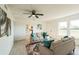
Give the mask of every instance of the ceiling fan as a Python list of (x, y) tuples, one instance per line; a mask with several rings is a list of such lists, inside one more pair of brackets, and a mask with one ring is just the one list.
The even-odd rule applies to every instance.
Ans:
[(36, 10), (31, 10), (33, 11), (27, 11), (30, 13), (23, 13), (25, 14), (29, 14), (31, 16), (28, 16), (28, 18), (33, 17), (39, 18), (39, 16), (44, 16), (44, 14), (39, 13), (38, 14)]

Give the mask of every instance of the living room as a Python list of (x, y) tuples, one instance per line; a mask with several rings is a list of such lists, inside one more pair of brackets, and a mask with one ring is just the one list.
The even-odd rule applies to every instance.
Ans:
[[(6, 34), (3, 35), (3, 33), (5, 33), (5, 31), (3, 31), (3, 29), (5, 29), (3, 25), (2, 25), (0, 32), (1, 32), (0, 37), (0, 54), (3, 55), (27, 55), (30, 53), (27, 50), (26, 46), (27, 44), (34, 43), (34, 45), (38, 45), (36, 44), (38, 43), (42, 45), (44, 45), (43, 42), (41, 44), (40, 40), (41, 42), (43, 38), (41, 34), (42, 33), (47, 33), (45, 37), (49, 37), (49, 38), (54, 41), (50, 44), (52, 45), (55, 45), (55, 48), (57, 44), (58, 46), (55, 51), (55, 49), (54, 46), (50, 47), (54, 49), (50, 49), (46, 47), (41, 47), (40, 52), (41, 50), (40, 54), (38, 51), (37, 53), (33, 51), (31, 51), (37, 54), (44, 55), (65, 55), (63, 54), (67, 55), (70, 53), (70, 56), (71, 55), (78, 55), (79, 53), (79, 42), (78, 44), (79, 40), (79, 35), (78, 37), (79, 33), (78, 34), (79, 30), (79, 19), (78, 21), (79, 17), (79, 5), (77, 4), (78, 5), (70, 4), (72, 5), (66, 4), (38, 4), (2, 4), (0, 5), (1, 9), (2, 10), (6, 12), (7, 16), (11, 21), (11, 29), (9, 29), (9, 33), (8, 35)], [(33, 38), (32, 36), (31, 38), (31, 34), (33, 30), (33, 34), (37, 35), (38, 37), (34, 39), (35, 43), (33, 42), (31, 42)], [(59, 41), (63, 41), (63, 37), (66, 41), (67, 40), (65, 45), (64, 48), (62, 47), (64, 43), (63, 43)], [(57, 41), (60, 43), (55, 43), (53, 42)], [(66, 45), (68, 40), (68, 43), (69, 41), (68, 45)], [(37, 16), (36, 14), (37, 12)], [(72, 52), (71, 54), (70, 52), (71, 52)], [(72, 40), (69, 40), (70, 39)], [(54, 51), (51, 51), (52, 50)], [(63, 51), (60, 51), (61, 50)], [(1, 31), (2, 30), (2, 32)]]

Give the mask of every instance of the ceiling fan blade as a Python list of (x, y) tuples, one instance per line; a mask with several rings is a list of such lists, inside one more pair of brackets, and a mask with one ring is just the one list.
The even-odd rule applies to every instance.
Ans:
[(35, 14), (38, 15), (43, 16), (45, 14)]
[(36, 18), (40, 18), (36, 15), (35, 16)]
[(29, 16), (27, 17), (29, 18), (33, 16), (31, 15)]

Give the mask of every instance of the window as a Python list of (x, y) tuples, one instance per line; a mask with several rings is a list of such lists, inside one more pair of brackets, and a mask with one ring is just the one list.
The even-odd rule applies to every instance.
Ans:
[(78, 38), (79, 38), (79, 20), (73, 20), (71, 21), (70, 22), (70, 35), (75, 37)]
[(59, 22), (58, 27), (59, 25), (59, 35), (64, 36), (68, 35), (73, 36), (76, 38), (79, 38), (79, 20), (69, 20), (71, 21), (67, 21)]
[(59, 26), (59, 35), (63, 36), (67, 35), (67, 22), (65, 21), (63, 22), (59, 22), (58, 26), (59, 24), (58, 28)]
[(79, 45), (79, 20), (71, 20), (69, 21), (59, 22), (58, 27), (59, 25), (59, 35), (62, 36), (68, 35), (71, 36), (75, 37), (76, 41), (75, 39), (76, 45)]

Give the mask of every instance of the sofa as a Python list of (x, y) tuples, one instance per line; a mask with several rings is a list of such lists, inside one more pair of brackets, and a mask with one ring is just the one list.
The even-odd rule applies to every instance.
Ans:
[[(42, 45), (40, 42), (39, 45), (39, 52), (37, 52), (41, 55), (66, 55), (70, 53), (74, 53), (75, 47), (75, 39), (72, 37), (68, 37), (70, 38), (65, 38), (67, 39), (63, 38), (60, 40), (59, 40), (52, 42), (50, 48), (45, 47), (42, 42)], [(32, 44), (32, 46), (33, 46), (33, 45)], [(31, 50), (32, 52), (32, 49)]]
[(49, 49), (45, 47), (40, 45), (40, 49), (39, 47), (40, 51), (39, 53), (42, 55), (65, 55), (69, 54), (74, 53), (75, 47), (75, 39), (72, 37), (69, 38), (65, 39), (66, 38), (60, 39), (62, 40), (55, 41), (51, 43), (51, 47)]

